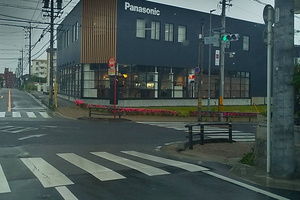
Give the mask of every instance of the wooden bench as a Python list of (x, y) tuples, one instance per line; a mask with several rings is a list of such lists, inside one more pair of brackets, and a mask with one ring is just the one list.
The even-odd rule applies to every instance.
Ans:
[(117, 114), (120, 119), (123, 113), (121, 108), (107, 107), (89, 107), (89, 117), (92, 117), (92, 115), (114, 115), (114, 118)]

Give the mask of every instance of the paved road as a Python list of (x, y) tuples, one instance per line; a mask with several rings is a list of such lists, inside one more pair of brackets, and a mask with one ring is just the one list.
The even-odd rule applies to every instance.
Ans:
[[(44, 109), (40, 110), (47, 112), (51, 118), (29, 118), (25, 121), (13, 117), (0, 121), (0, 199), (11, 200), (36, 200), (40, 199), (67, 200), (82, 200), (117, 199), (127, 200), (140, 199), (164, 199), (168, 200), (197, 199), (222, 199), (226, 200), (239, 199), (251, 200), (256, 199), (260, 200), (267, 199), (300, 199), (299, 193), (283, 190), (264, 188), (241, 181), (227, 175), (229, 167), (214, 163), (205, 163), (185, 158), (181, 158), (155, 151), (155, 147), (168, 142), (174, 142), (182, 140), (182, 136), (173, 129), (130, 122), (82, 121), (64, 119), (56, 116)], [(30, 113), (30, 108), (38, 108), (40, 105), (24, 92), (18, 91), (12, 91), (12, 111), (23, 110)], [(1, 104), (0, 108), (3, 113), (7, 107)]]

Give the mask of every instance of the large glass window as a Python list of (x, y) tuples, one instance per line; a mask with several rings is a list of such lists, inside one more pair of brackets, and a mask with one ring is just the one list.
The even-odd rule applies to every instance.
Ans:
[(174, 38), (174, 25), (172, 24), (166, 23), (165, 26), (165, 41), (168, 41), (173, 42)]
[(178, 42), (185, 42), (187, 38), (186, 39), (186, 35), (187, 31), (186, 26), (178, 26)]
[(154, 21), (152, 21), (151, 24), (151, 39), (158, 40), (160, 39), (160, 22)]
[(146, 34), (145, 35), (146, 27), (146, 21), (143, 19), (137, 19), (136, 24), (136, 37), (141, 38), (145, 38)]
[(243, 36), (243, 50), (248, 51), (250, 50), (250, 37), (248, 36)]

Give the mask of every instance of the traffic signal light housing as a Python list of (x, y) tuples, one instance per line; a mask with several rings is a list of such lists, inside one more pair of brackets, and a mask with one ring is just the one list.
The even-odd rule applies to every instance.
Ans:
[(227, 34), (222, 36), (222, 41), (226, 42), (229, 41), (237, 41), (239, 38), (239, 34)]
[(195, 74), (189, 74), (188, 79), (188, 83), (189, 85), (193, 85), (195, 82)]

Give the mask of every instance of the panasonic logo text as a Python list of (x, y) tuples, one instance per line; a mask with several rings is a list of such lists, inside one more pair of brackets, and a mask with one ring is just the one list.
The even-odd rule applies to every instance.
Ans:
[(158, 10), (155, 8), (149, 8), (133, 5), (128, 2), (125, 2), (125, 10), (128, 10), (129, 11), (142, 13), (150, 15), (154, 15), (159, 16), (160, 14), (160, 10)]

